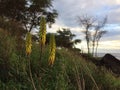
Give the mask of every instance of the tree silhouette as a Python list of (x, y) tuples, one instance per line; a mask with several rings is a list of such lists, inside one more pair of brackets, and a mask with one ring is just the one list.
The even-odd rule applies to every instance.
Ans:
[(91, 35), (89, 30), (94, 26), (96, 19), (93, 17), (89, 16), (86, 14), (87, 15), (80, 16), (78, 17), (78, 21), (81, 26), (84, 26), (82, 27), (86, 30), (84, 31), (85, 37), (87, 44), (88, 53), (90, 53), (90, 43)]
[[(94, 33), (92, 37), (92, 54), (94, 57), (95, 51), (95, 45), (97, 49), (98, 48), (98, 44), (99, 40), (98, 39), (102, 37), (102, 35), (106, 33), (106, 31), (101, 31), (101, 30), (105, 25), (107, 21), (107, 17), (106, 16), (103, 20), (96, 22), (95, 26), (94, 27)], [(96, 53), (97, 53), (97, 52), (96, 51)]]
[(73, 45), (81, 42), (81, 41), (82, 40), (78, 39), (73, 40), (73, 39), (75, 36), (75, 34), (71, 33), (70, 29), (63, 28), (62, 30), (58, 30), (56, 36), (56, 45), (59, 47), (63, 47), (71, 49), (75, 46)]
[(107, 31), (99, 31), (96, 38), (96, 45), (95, 56), (97, 56), (97, 51), (99, 43), (100, 40), (103, 35), (107, 33)]
[(3, 19), (4, 17), (5, 19), (15, 21), (20, 23), (18, 24), (21, 24), (26, 30), (30, 32), (34, 27), (35, 29), (37, 25), (38, 27), (41, 19), (41, 15), (42, 16), (44, 15), (49, 25), (50, 25), (55, 22), (55, 17), (57, 17), (57, 14), (56, 9), (55, 11), (52, 7), (52, 0), (1, 0), (0, 3), (0, 13), (1, 11), (0, 15)]

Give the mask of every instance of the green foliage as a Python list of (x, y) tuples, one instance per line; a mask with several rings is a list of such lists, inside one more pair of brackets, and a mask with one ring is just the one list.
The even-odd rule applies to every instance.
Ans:
[[(73, 40), (75, 36), (75, 34), (73, 34), (70, 30), (70, 29), (63, 28), (62, 30), (58, 30), (56, 34), (55, 32), (56, 46), (59, 47), (63, 47), (71, 49), (73, 48), (75, 44), (82, 42), (80, 41), (82, 40), (78, 39)], [(50, 33), (48, 33), (47, 36), (47, 41), (46, 39), (47, 42), (45, 43), (49, 43)]]
[(24, 43), (23, 36), (24, 38), (26, 34), (26, 30), (22, 27), (20, 23), (15, 21), (9, 20), (4, 19), (6, 18), (2, 18), (0, 15), (0, 27), (2, 31), (0, 32), (4, 33), (3, 36), (6, 32), (6, 36), (7, 35), (11, 37), (14, 37), (14, 39), (16, 43), (14, 44), (16, 44), (15, 47), (16, 48), (18, 52), (16, 53), (23, 53), (24, 51), (23, 52), (24, 47)]
[(14, 38), (13, 38), (6, 32), (2, 29), (0, 29), (0, 74), (1, 72), (0, 77), (2, 81), (6, 81), (9, 80), (9, 76), (8, 73), (9, 75), (10, 65), (10, 58), (13, 52), (14, 54), (15, 50), (15, 42)]
[(0, 29), (0, 47), (1, 45), (0, 49), (0, 53), (1, 55), (0, 56), (3, 57), (7, 57), (11, 55), (11, 53), (15, 51), (15, 47), (14, 49), (16, 42), (15, 44), (15, 39), (11, 37), (8, 33), (9, 32), (7, 32), (2, 29)]
[(61, 30), (57, 31), (56, 40), (57, 44), (56, 42), (57, 46), (68, 48), (72, 48), (73, 45), (72, 40), (75, 35), (71, 33), (72, 32), (68, 29), (63, 28), (63, 30)]
[[(110, 72), (104, 68), (100, 68), (96, 67), (93, 63), (89, 62), (87, 62), (82, 58), (73, 52), (69, 50), (64, 49), (56, 50), (56, 58), (53, 67), (52, 67), (48, 65), (49, 51), (49, 46), (46, 45), (41, 59), (41, 63), (39, 63), (40, 52), (38, 48), (39, 48), (39, 44), (35, 42), (32, 42), (32, 50), (30, 58), (31, 62), (31, 71), (34, 82), (37, 89), (38, 90), (76, 90), (80, 89), (89, 90), (97, 90), (99, 87), (99, 90), (107, 90), (105, 89), (114, 90), (119, 90), (120, 88), (120, 79), (119, 77), (115, 77), (113, 73)], [(8, 36), (4, 31), (3, 33), (1, 32), (2, 33), (0, 36), (0, 62), (0, 89), (3, 90), (33, 90), (33, 87), (29, 78), (30, 76), (29, 74), (28, 61), (25, 53), (20, 54), (16, 53), (18, 52), (15, 47), (16, 43), (14, 39), (14, 37)], [(6, 60), (7, 62), (7, 63), (5, 62)]]

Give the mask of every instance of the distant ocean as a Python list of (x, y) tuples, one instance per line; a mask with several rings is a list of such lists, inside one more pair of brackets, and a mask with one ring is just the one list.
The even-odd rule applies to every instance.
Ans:
[[(120, 60), (120, 53), (108, 53), (114, 56), (118, 59)], [(107, 53), (98, 53), (98, 57), (102, 57)]]

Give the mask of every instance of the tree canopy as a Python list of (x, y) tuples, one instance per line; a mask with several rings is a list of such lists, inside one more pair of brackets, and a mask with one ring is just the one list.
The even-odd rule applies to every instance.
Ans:
[[(66, 48), (73, 49), (75, 44), (79, 43), (82, 41), (79, 39), (74, 39), (74, 38), (76, 35), (71, 32), (70, 29), (64, 28), (61, 29), (63, 30), (58, 30), (56, 34), (55, 32), (56, 46), (58, 47), (62, 47)], [(50, 33), (49, 34), (48, 32), (47, 37), (46, 43), (49, 43)]]
[(28, 31), (30, 31), (34, 28), (36, 28), (36, 26), (39, 26), (41, 16), (44, 16), (49, 24), (50, 25), (55, 22), (55, 17), (57, 17), (57, 13), (56, 10), (54, 10), (52, 6), (52, 1), (54, 0), (1, 0), (0, 3), (0, 16), (8, 20), (11, 20), (20, 22), (21, 25), (25, 27), (24, 28)]

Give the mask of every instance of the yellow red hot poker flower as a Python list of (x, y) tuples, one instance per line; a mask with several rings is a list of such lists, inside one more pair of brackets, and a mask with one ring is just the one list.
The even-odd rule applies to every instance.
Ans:
[(28, 32), (26, 36), (26, 55), (30, 55), (32, 50), (31, 47), (32, 49), (32, 37), (30, 32)]
[(50, 45), (49, 58), (49, 65), (53, 65), (55, 60), (56, 47), (55, 38), (56, 37), (52, 34), (50, 37)]

